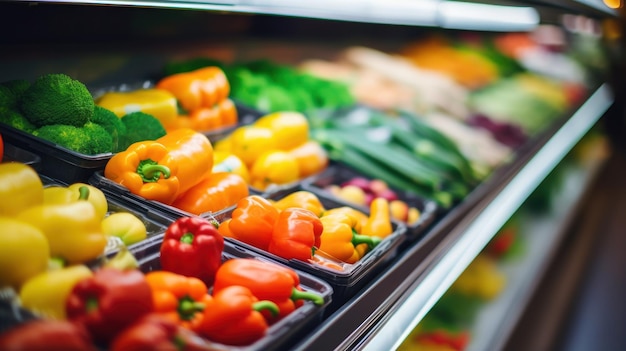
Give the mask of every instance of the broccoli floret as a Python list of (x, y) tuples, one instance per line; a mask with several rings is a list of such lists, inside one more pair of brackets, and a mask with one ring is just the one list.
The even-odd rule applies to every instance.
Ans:
[(155, 140), (165, 135), (166, 131), (161, 122), (155, 117), (149, 114), (140, 111), (128, 114), (122, 117), (121, 120), (126, 128), (126, 133), (119, 143), (120, 150), (124, 150), (133, 143), (148, 140)]
[(101, 126), (109, 133), (112, 138), (112, 148), (113, 152), (119, 151), (120, 141), (126, 133), (126, 127), (119, 117), (113, 112), (105, 108), (95, 104), (94, 113), (91, 121)]
[(17, 109), (19, 100), (24, 92), (27, 90), (30, 85), (30, 82), (23, 80), (11, 80), (0, 83), (0, 106), (7, 107), (13, 109)]
[(39, 77), (33, 83), (23, 94), (19, 102), (19, 106), (25, 117), (38, 128), (47, 125), (63, 124), (78, 127), (82, 127), (93, 115), (95, 103), (91, 94), (84, 84), (64, 74), (47, 74)]
[(47, 125), (39, 128), (33, 131), (33, 135), (49, 141), (66, 148), (82, 154), (91, 155), (102, 153), (111, 152), (112, 148), (111, 146), (112, 142), (111, 138), (104, 128), (89, 121), (84, 127), (77, 127), (69, 125)]
[(87, 154), (92, 155), (104, 153), (108, 153), (113, 151), (113, 141), (112, 137), (106, 129), (102, 126), (98, 124), (91, 122), (87, 122), (82, 129), (87, 133), (88, 139)]
[(26, 119), (23, 115), (16, 111), (16, 110), (4, 107), (0, 107), (0, 122), (8, 125), (14, 128), (30, 133), (36, 129), (36, 127)]

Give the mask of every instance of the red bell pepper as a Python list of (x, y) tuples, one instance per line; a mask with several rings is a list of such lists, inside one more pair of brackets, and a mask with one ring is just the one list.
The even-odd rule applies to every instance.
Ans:
[(0, 350), (7, 351), (82, 351), (96, 351), (96, 347), (92, 343), (87, 332), (81, 326), (71, 322), (62, 320), (41, 319), (43, 320), (32, 320), (14, 327), (0, 334)]
[(248, 345), (262, 338), (266, 333), (268, 325), (260, 310), (270, 310), (274, 314), (278, 314), (278, 307), (271, 301), (259, 301), (248, 288), (241, 286), (230, 286), (214, 294), (213, 298), (204, 311), (204, 317), (196, 331), (200, 335), (210, 340), (227, 345), (240, 346)]
[(224, 238), (218, 231), (215, 224), (207, 219), (199, 217), (181, 217), (167, 227), (160, 249), (160, 261), (162, 269), (186, 276), (199, 278), (208, 286), (212, 285), (215, 274), (221, 263), (221, 257), (224, 247)]
[(102, 268), (94, 272), (93, 276), (81, 280), (72, 289), (66, 301), (66, 310), (67, 318), (85, 327), (95, 342), (101, 345), (106, 345), (120, 332), (153, 310), (152, 292), (142, 272), (138, 270), (128, 270), (124, 271), (112, 268)]
[(239, 240), (260, 249), (267, 250), (272, 235), (274, 224), (279, 215), (279, 211), (266, 199), (257, 195), (250, 195), (238, 201), (232, 215), (229, 225), (229, 229), (235, 239)]
[(306, 262), (312, 258), (316, 249), (320, 247), (321, 241), (320, 237), (323, 231), (323, 226), (319, 217), (309, 210), (294, 207), (283, 210), (280, 214), (274, 226), (271, 240), (268, 249), (269, 252), (286, 259), (298, 259)]
[(318, 305), (322, 305), (324, 301), (323, 297), (315, 293), (302, 291), (298, 274), (292, 269), (278, 264), (251, 258), (233, 258), (224, 262), (218, 270), (213, 288), (213, 293), (218, 292), (230, 286), (237, 285), (244, 286), (251, 290), (254, 296), (261, 300), (268, 300), (276, 303), (279, 307), (279, 314), (276, 319), (270, 319), (270, 322), (274, 322), (294, 311), (296, 307), (302, 304), (303, 300), (308, 300)]
[(130, 327), (119, 334), (111, 344), (110, 351), (197, 351), (206, 350), (206, 342), (194, 333), (162, 316), (154, 314), (148, 314)]

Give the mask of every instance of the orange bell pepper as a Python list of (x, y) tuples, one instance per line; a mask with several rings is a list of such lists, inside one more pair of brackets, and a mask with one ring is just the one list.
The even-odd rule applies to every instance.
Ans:
[(250, 195), (238, 201), (229, 224), (229, 228), (234, 238), (248, 244), (264, 250), (267, 250), (274, 229), (274, 225), (279, 215), (279, 211), (266, 199), (257, 195)]
[(301, 190), (289, 194), (281, 199), (275, 202), (274, 205), (280, 212), (288, 208), (303, 208), (313, 212), (316, 216), (320, 217), (324, 213), (325, 209), (319, 198), (314, 193), (307, 191)]
[(303, 291), (300, 285), (300, 279), (297, 273), (292, 269), (278, 264), (250, 258), (234, 258), (226, 261), (221, 265), (216, 274), (215, 282), (213, 288), (214, 293), (233, 285), (237, 285), (244, 286), (251, 290), (255, 297), (262, 300), (268, 300), (276, 303), (280, 310), (277, 319), (270, 319), (270, 321), (275, 321), (286, 316), (298, 307), (305, 301), (311, 301), (318, 306), (324, 304), (324, 299), (316, 293)]
[(237, 174), (225, 172), (213, 173), (185, 192), (176, 198), (172, 205), (184, 211), (197, 215), (209, 212), (216, 212), (235, 205), (239, 200), (249, 195), (249, 188), (243, 178)]
[(235, 105), (231, 99), (225, 99), (212, 106), (201, 107), (191, 111), (186, 115), (178, 115), (174, 122), (167, 126), (166, 127), (168, 131), (183, 128), (190, 128), (202, 132), (215, 130), (237, 125), (238, 119), (238, 113)]
[(202, 320), (204, 308), (210, 303), (211, 297), (208, 292), (207, 286), (199, 279), (194, 277), (190, 277), (167, 271), (151, 271), (146, 274), (146, 280), (151, 287), (154, 307), (155, 312), (180, 325), (191, 330), (195, 330)]
[(168, 149), (162, 144), (156, 141), (147, 141), (134, 144), (125, 150), (116, 154), (107, 162), (104, 172), (105, 177), (127, 188), (133, 193), (146, 199), (158, 201), (169, 204), (174, 201), (180, 186), (180, 182), (177, 176), (177, 165), (169, 154)]
[(217, 103), (227, 98), (230, 92), (230, 86), (226, 76), (222, 70), (218, 67), (210, 66), (188, 72), (173, 74), (162, 79), (156, 84), (156, 88), (166, 90), (172, 93), (177, 99), (182, 108), (187, 111), (191, 111), (203, 107), (211, 107)]
[(230, 286), (214, 294), (212, 299), (206, 305), (203, 317), (196, 331), (200, 335), (212, 341), (228, 345), (239, 346), (248, 345), (262, 338), (267, 333), (268, 325), (261, 311), (267, 310), (276, 315), (279, 311), (275, 303), (265, 300), (259, 301), (248, 288), (241, 286)]
[(133, 144), (126, 150), (115, 154), (107, 163), (104, 172), (105, 177), (126, 187), (133, 193), (150, 200), (160, 201), (170, 205), (178, 195), (186, 191), (205, 178), (211, 171), (213, 163), (212, 145), (208, 139), (202, 134), (190, 129), (180, 129), (171, 132), (154, 141), (146, 141)]
[(319, 217), (309, 210), (301, 208), (288, 208), (281, 212), (275, 224), (271, 239), (268, 248), (269, 252), (286, 259), (298, 259), (306, 262), (313, 256), (316, 249), (320, 247), (321, 243), (321, 235), (323, 231), (323, 225)]

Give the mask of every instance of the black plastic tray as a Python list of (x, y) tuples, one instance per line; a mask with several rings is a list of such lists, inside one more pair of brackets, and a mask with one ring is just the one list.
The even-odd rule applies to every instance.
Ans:
[[(331, 285), (334, 291), (332, 304), (329, 308), (329, 312), (334, 311), (349, 299), (357, 294), (370, 280), (374, 276), (383, 270), (387, 263), (396, 257), (405, 238), (406, 226), (402, 223), (392, 220), (393, 233), (385, 238), (362, 258), (354, 264), (335, 262), (345, 268), (340, 271), (317, 264), (294, 259), (288, 260), (233, 238), (226, 237), (225, 240), (241, 250), (251, 251), (269, 258), (322, 279)], [(326, 209), (330, 209), (345, 206), (350, 206), (350, 204), (327, 196), (323, 193), (312, 191), (318, 196), (322, 204)], [(231, 217), (233, 208), (222, 215), (219, 220), (221, 222)], [(278, 200), (288, 195), (288, 193), (281, 193), (280, 195), (269, 197), (273, 200)], [(367, 215), (370, 211), (363, 211)], [(305, 189), (299, 188), (294, 191)]]
[[(332, 301), (333, 295), (333, 289), (329, 284), (320, 279), (300, 270), (289, 267), (297, 273), (300, 279), (300, 286), (306, 291), (315, 293), (323, 297), (324, 305), (317, 306), (310, 302), (306, 302), (284, 318), (269, 327), (267, 333), (264, 337), (250, 345), (244, 346), (229, 346), (209, 341), (206, 342), (207, 350), (271, 351), (288, 349), (292, 345), (299, 341), (318, 325), (322, 323), (325, 311)], [(160, 269), (159, 251), (162, 240), (153, 240), (152, 244), (139, 250), (131, 250), (139, 262), (140, 268), (144, 273)], [(234, 258), (250, 258), (281, 265), (283, 264), (258, 255), (253, 252), (242, 249), (225, 242), (222, 258), (222, 262)]]
[(8, 143), (4, 143), (4, 152), (2, 162), (17, 162), (25, 164), (30, 166), (34, 169), (39, 172), (41, 168), (41, 158), (37, 155), (33, 153), (17, 147)]
[[(406, 243), (410, 244), (422, 237), (426, 230), (434, 221), (437, 217), (439, 206), (433, 201), (403, 190), (391, 188), (397, 194), (399, 199), (407, 203), (409, 206), (417, 208), (420, 212), (420, 217), (416, 223), (409, 224), (405, 223), (407, 228), (406, 233)], [(333, 162), (323, 173), (313, 179), (303, 183), (304, 189), (316, 192), (322, 192), (329, 197), (339, 199), (324, 188), (330, 185), (339, 185), (356, 177), (362, 177), (370, 180), (373, 178), (365, 176), (354, 170), (340, 163)], [(351, 202), (351, 206), (358, 208), (362, 211), (367, 211), (367, 207)]]

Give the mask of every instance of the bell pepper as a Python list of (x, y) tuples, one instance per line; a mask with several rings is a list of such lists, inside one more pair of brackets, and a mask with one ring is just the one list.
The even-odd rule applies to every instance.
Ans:
[(107, 243), (107, 239), (101, 228), (101, 220), (94, 206), (85, 199), (90, 195), (88, 189), (83, 187), (85, 191), (81, 192), (81, 197), (78, 201), (67, 204), (44, 204), (31, 207), (21, 212), (15, 219), (32, 224), (40, 230), (47, 237), (51, 256), (62, 259), (69, 264), (76, 264), (83, 263), (96, 258), (103, 253)]
[(277, 149), (276, 142), (273, 131), (268, 128), (265, 128), (251, 125), (247, 125), (236, 128), (227, 140), (230, 146), (230, 151), (241, 159), (246, 165), (250, 169), (255, 162), (263, 153)]
[(273, 314), (278, 314), (278, 307), (273, 302), (256, 298), (248, 288), (241, 286), (231, 286), (221, 290), (213, 295), (213, 299), (206, 306), (202, 320), (195, 332), (200, 335), (218, 343), (235, 346), (243, 346), (248, 345), (262, 338), (267, 332), (268, 324), (260, 311), (269, 310)]
[(236, 207), (233, 211), (228, 227), (234, 238), (260, 249), (267, 250), (272, 237), (275, 223), (279, 215), (279, 211), (266, 199), (257, 195), (250, 195), (238, 201)]
[(219, 67), (210, 66), (194, 70), (194, 71), (173, 74), (166, 77), (157, 82), (156, 88), (168, 91), (174, 95), (183, 109), (187, 111), (191, 111), (203, 107), (210, 107), (227, 98), (230, 92), (230, 87), (227, 77)]
[(231, 219), (229, 218), (220, 223), (218, 228), (218, 232), (224, 237), (234, 238), (234, 236), (231, 231), (229, 226)]
[(219, 130), (220, 129), (235, 126), (238, 122), (238, 112), (235, 104), (229, 99), (225, 99), (215, 105), (207, 107), (201, 107), (194, 110), (187, 114), (178, 115), (172, 124), (167, 127), (168, 132), (169, 131), (181, 128), (189, 128), (203, 132)]
[(326, 215), (320, 218), (323, 225), (323, 233), (322, 231), (320, 250), (341, 261), (352, 264), (362, 258), (362, 254), (356, 247), (361, 244), (366, 244), (367, 249), (370, 250), (380, 243), (380, 238), (363, 235), (358, 234), (354, 228), (356, 224), (356, 220), (349, 215), (336, 213), (331, 215)]
[(212, 171), (213, 173), (222, 172), (227, 172), (234, 173), (239, 175), (243, 178), (246, 183), (250, 183), (250, 175), (249, 171), (247, 167), (240, 158), (230, 152), (214, 150), (213, 157), (214, 155), (214, 163)]
[(76, 324), (67, 321), (40, 319), (38, 320), (32, 320), (14, 327), (0, 334), (0, 350), (7, 351), (23, 351), (28, 350), (35, 351), (39, 350), (54, 351), (96, 351), (97, 349), (92, 343), (86, 331)]
[(44, 317), (49, 318), (62, 320), (66, 318), (66, 303), (67, 299), (75, 285), (80, 281), (93, 275), (92, 271), (85, 265), (74, 265), (66, 267), (45, 271), (33, 277), (24, 283), (19, 292), (20, 301), (22, 306)]
[(199, 278), (208, 286), (212, 285), (215, 274), (221, 262), (221, 257), (224, 247), (224, 240), (214, 224), (205, 218), (197, 217), (181, 217), (169, 225), (165, 232), (160, 249), (160, 261), (162, 269), (187, 276)]
[(131, 212), (118, 212), (112, 213), (101, 221), (101, 227), (104, 234), (110, 237), (117, 237), (127, 246), (129, 246), (146, 239), (148, 235), (146, 225), (143, 220), (132, 213)]
[(218, 212), (234, 205), (241, 199), (249, 195), (249, 190), (248, 185), (240, 175), (234, 173), (219, 172), (213, 173), (185, 192), (176, 198), (172, 205), (173, 206), (187, 212), (197, 215), (209, 212)]
[(9, 162), (0, 164), (0, 198), (3, 199), (0, 203), (0, 215), (9, 216), (14, 216), (25, 209), (36, 205), (40, 205), (43, 201), (43, 184), (38, 174), (32, 167), (22, 163), (16, 162)]
[(205, 283), (199, 279), (194, 277), (190, 277), (167, 271), (151, 271), (146, 274), (146, 279), (151, 288), (152, 292), (154, 307), (154, 312), (163, 316), (179, 325), (191, 330), (194, 330), (201, 320), (204, 308), (212, 297), (208, 294), (208, 289)]
[(147, 315), (131, 326), (120, 333), (111, 344), (109, 351), (152, 351), (156, 350), (163, 351), (197, 351), (206, 350), (206, 342), (194, 333), (158, 314), (153, 313)]
[(146, 141), (133, 144), (123, 151), (113, 155), (106, 165), (104, 172), (105, 177), (127, 188), (132, 193), (149, 200), (153, 200), (168, 204), (174, 201), (180, 187), (180, 182), (177, 176), (177, 166), (174, 159), (170, 156), (166, 147), (155, 141)]
[(41, 230), (34, 226), (25, 222), (6, 217), (0, 217), (0, 288), (10, 286), (17, 289), (28, 280), (47, 269), (48, 261), (50, 257), (48, 240)]
[(113, 112), (120, 118), (131, 113), (140, 111), (151, 115), (158, 119), (164, 127), (171, 124), (177, 116), (178, 111), (176, 97), (171, 93), (165, 90), (159, 89), (140, 89), (126, 92), (118, 91), (108, 92), (97, 98), (96, 104)]
[(280, 310), (277, 319), (283, 318), (294, 310), (303, 300), (311, 301), (317, 305), (323, 305), (324, 301), (323, 297), (315, 293), (302, 291), (298, 274), (292, 269), (278, 264), (251, 258), (234, 258), (226, 261), (221, 265), (217, 272), (213, 290), (214, 294), (230, 286), (238, 285), (247, 287), (252, 293), (256, 297), (261, 300), (268, 300), (276, 303)]
[(286, 151), (292, 156), (293, 156), (298, 164), (300, 177), (303, 178), (311, 176), (320, 172), (327, 168), (329, 161), (328, 153), (320, 144), (320, 143), (314, 140), (308, 140), (302, 144)]
[(169, 204), (179, 195), (195, 185), (211, 172), (213, 163), (212, 146), (209, 140), (202, 134), (190, 129), (177, 129), (154, 141), (146, 141), (133, 144), (124, 151), (116, 154), (108, 161), (104, 171), (105, 177), (126, 187), (133, 193), (150, 200), (154, 200)]
[(275, 202), (274, 205), (280, 212), (288, 208), (303, 208), (308, 210), (312, 212), (319, 217), (324, 213), (325, 209), (318, 196), (313, 193), (309, 191), (300, 190), (291, 193)]
[(323, 231), (323, 226), (318, 216), (306, 209), (300, 208), (288, 208), (280, 213), (276, 221), (268, 249), (269, 252), (286, 259), (298, 259), (306, 262), (313, 256), (316, 249), (320, 247), (321, 242), (320, 238)]
[(368, 215), (361, 211), (352, 207), (346, 206), (338, 207), (326, 210), (323, 214), (323, 216), (333, 215), (338, 213), (341, 214), (345, 214), (352, 217), (356, 220), (354, 227), (355, 231), (361, 234), (363, 233), (362, 228), (366, 224), (369, 217)]
[(45, 187), (44, 190), (44, 203), (49, 204), (64, 204), (78, 201), (81, 196), (81, 191), (86, 191), (81, 188), (87, 188), (89, 194), (84, 197), (95, 207), (98, 218), (104, 218), (104, 217), (108, 211), (108, 203), (105, 195), (101, 190), (94, 186), (83, 183), (74, 183), (66, 187), (58, 185)]
[(80, 325), (84, 326), (96, 343), (105, 346), (111, 341), (123, 330), (127, 328), (144, 316), (153, 311), (152, 291), (143, 273), (138, 270), (121, 270), (104, 267), (94, 272), (93, 276), (79, 281), (72, 289), (66, 301), (66, 311), (68, 319)]
[(259, 157), (253, 164), (251, 168), (251, 179), (250, 183), (252, 187), (262, 190), (266, 190), (271, 185), (282, 185), (295, 182), (300, 179), (299, 167), (295, 158), (287, 152), (279, 150), (273, 150), (262, 154)]
[(276, 112), (262, 116), (258, 120), (254, 122), (254, 126), (267, 128), (273, 131), (277, 148), (284, 151), (292, 149), (306, 142), (309, 137), (309, 124), (307, 118), (301, 113), (293, 111), (285, 111), (283, 112)]
[(381, 197), (376, 197), (370, 204), (370, 213), (367, 221), (361, 230), (361, 234), (384, 238), (393, 233), (393, 229), (390, 216), (389, 201)]

